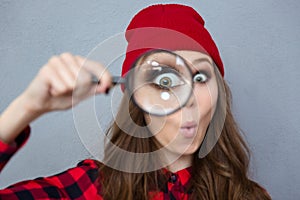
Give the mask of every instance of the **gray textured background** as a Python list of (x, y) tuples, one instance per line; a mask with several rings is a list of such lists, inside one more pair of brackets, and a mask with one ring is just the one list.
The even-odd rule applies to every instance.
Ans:
[[(193, 6), (204, 18), (208, 29), (214, 37), (221, 53), (226, 68), (225, 77), (231, 87), (233, 95), (234, 113), (241, 127), (245, 131), (247, 139), (253, 153), (251, 165), (251, 176), (268, 190), (274, 199), (294, 200), (300, 198), (300, 155), (300, 130), (299, 120), (300, 114), (299, 98), (300, 74), (299, 63), (300, 49), (300, 23), (299, 19), (300, 1), (296, 0), (266, 0), (240, 1), (236, 0), (220, 1), (214, 0), (197, 2), (184, 0), (170, 1), (106, 1), (102, 0), (84, 1), (16, 1), (0, 0), (0, 85), (1, 89), (0, 108), (1, 113), (14, 98), (22, 92), (40, 68), (52, 55), (68, 51), (75, 54), (86, 55), (100, 42), (111, 36), (124, 30), (132, 16), (143, 7), (155, 3), (177, 2)], [(26, 146), (16, 154), (1, 173), (0, 186), (4, 187), (10, 184), (21, 180), (54, 174), (75, 165), (79, 161), (91, 156), (82, 144), (76, 132), (71, 111), (51, 113), (32, 123), (32, 135)]]

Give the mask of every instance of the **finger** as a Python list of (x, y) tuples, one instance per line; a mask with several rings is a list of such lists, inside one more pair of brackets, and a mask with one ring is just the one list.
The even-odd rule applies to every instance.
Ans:
[[(78, 72), (76, 78), (76, 87), (81, 86), (86, 86), (90, 87), (94, 84), (98, 82), (98, 77), (86, 69), (86, 67), (85, 67), (77, 61), (76, 57), (74, 57), (74, 61), (78, 67)], [(92, 81), (94, 78), (94, 82)], [(96, 80), (97, 78), (97, 82)]]
[[(107, 69), (101, 64), (97, 62), (89, 60), (86, 59), (80, 56), (76, 56), (76, 59), (79, 64), (83, 66), (83, 68), (93, 74), (92, 76), (91, 74), (91, 81), (97, 77), (100, 82), (96, 89), (96, 93), (103, 93), (107, 91), (111, 86), (111, 76)], [(94, 78), (93, 75), (95, 76)]]
[(67, 87), (65, 83), (59, 75), (59, 73), (58, 75), (54, 69), (53, 71), (53, 67), (50, 66), (50, 64), (48, 64), (42, 68), (40, 73), (41, 73), (44, 78), (49, 86), (50, 87), (50, 91), (49, 91), (52, 96), (58, 96), (66, 92), (67, 91)]
[(104, 93), (102, 92), (108, 93), (109, 90), (112, 86), (112, 78), (110, 74), (106, 68), (100, 76), (100, 82), (104, 84), (101, 84), (102, 88), (101, 87), (97, 87), (96, 92), (99, 93)]
[(49, 63), (52, 68), (55, 72), (58, 77), (63, 81), (68, 88), (69, 89), (73, 89), (75, 85), (75, 77), (73, 73), (69, 70), (70, 66), (67, 66), (61, 58), (56, 56), (49, 60)]
[(77, 77), (80, 69), (80, 66), (75, 59), (74, 55), (70, 54), (72, 53), (65, 52), (67, 53), (64, 53), (60, 55), (61, 59), (64, 63), (67, 67), (68, 65), (68, 70), (72, 73), (74, 77)]

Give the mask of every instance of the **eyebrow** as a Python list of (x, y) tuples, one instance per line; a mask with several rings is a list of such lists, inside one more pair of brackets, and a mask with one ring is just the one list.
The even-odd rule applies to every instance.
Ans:
[(212, 65), (213, 65), (209, 59), (207, 58), (197, 58), (199, 59), (195, 59), (192, 63), (194, 65), (195, 65), (202, 62), (207, 62)]

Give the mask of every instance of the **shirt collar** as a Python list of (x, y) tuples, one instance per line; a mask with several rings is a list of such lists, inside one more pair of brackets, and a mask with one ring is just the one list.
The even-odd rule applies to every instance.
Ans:
[(179, 178), (179, 182), (180, 181), (182, 185), (186, 185), (190, 179), (191, 178), (192, 166), (185, 168), (180, 170), (176, 172), (170, 172), (168, 169), (164, 168), (163, 171), (167, 176), (168, 177), (172, 177), (170, 176), (174, 175)]

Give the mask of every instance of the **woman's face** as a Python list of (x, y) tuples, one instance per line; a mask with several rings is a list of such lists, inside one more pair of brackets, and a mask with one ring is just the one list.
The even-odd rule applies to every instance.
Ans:
[(208, 55), (194, 51), (185, 51), (174, 51), (179, 55), (185, 59), (190, 66), (193, 75), (197, 74), (197, 77), (200, 77), (199, 81), (194, 82), (194, 86), (193, 93), (186, 106), (182, 108), (178, 111), (170, 115), (161, 117), (145, 114), (145, 119), (149, 129), (161, 145), (166, 148), (169, 152), (174, 153), (179, 156), (184, 155), (191, 155), (199, 148), (204, 138), (208, 126), (211, 120), (215, 110), (218, 96), (218, 91), (217, 82), (212, 63), (212, 59)]

